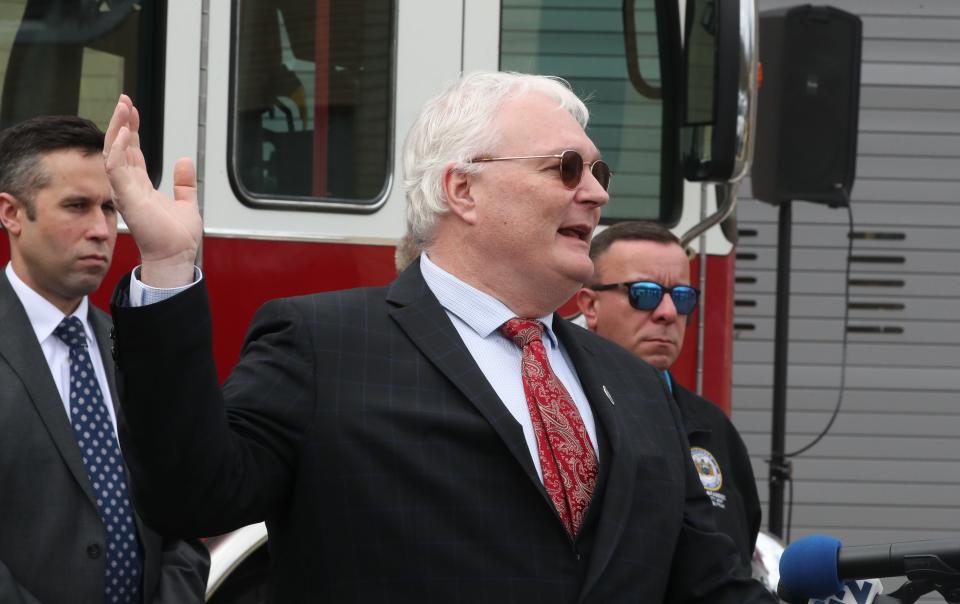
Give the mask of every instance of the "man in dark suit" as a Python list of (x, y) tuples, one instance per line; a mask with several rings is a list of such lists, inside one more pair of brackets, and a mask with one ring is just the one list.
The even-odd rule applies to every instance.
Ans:
[(747, 449), (732, 422), (719, 407), (676, 383), (668, 371), (681, 352), (687, 323), (698, 303), (700, 293), (691, 285), (689, 260), (678, 238), (664, 226), (651, 221), (619, 222), (593, 238), (590, 254), (596, 268), (589, 285), (577, 293), (578, 305), (592, 331), (613, 341), (663, 372), (681, 414), (691, 447), (691, 455), (716, 514), (718, 528), (734, 540), (740, 553), (742, 573), (751, 574), (753, 555), (761, 520), (759, 497)]
[(0, 602), (16, 604), (67, 604), (105, 602), (175, 604), (202, 602), (209, 560), (203, 545), (161, 537), (138, 521), (132, 513), (114, 428), (117, 394), (109, 348), (110, 317), (90, 304), (86, 295), (98, 288), (109, 267), (117, 232), (117, 219), (102, 156), (103, 133), (87, 120), (71, 117), (34, 118), (4, 132), (0, 141), (0, 219), (9, 239), (11, 260), (0, 276)]
[(192, 164), (183, 159), (174, 167), (175, 200), (158, 194), (149, 183), (135, 137), (137, 116), (128, 99), (121, 98), (107, 134), (108, 170), (122, 213), (141, 250), (143, 262), (114, 297), (118, 367), (123, 377), (126, 430), (122, 437), (141, 511), (151, 523), (185, 534), (215, 533), (266, 519), (271, 543), (273, 602), (489, 602), (739, 604), (770, 601), (758, 583), (732, 576), (737, 554), (731, 541), (713, 530), (708, 501), (691, 462), (676, 408), (669, 402), (659, 373), (611, 343), (561, 320), (553, 312), (590, 276), (589, 241), (607, 197), (609, 171), (584, 131), (588, 110), (563, 82), (539, 76), (483, 72), (464, 76), (428, 103), (408, 136), (404, 158), (410, 236), (424, 253), (388, 287), (335, 292), (269, 302), (253, 320), (239, 363), (221, 390), (212, 362), (207, 292), (192, 263), (202, 234)]

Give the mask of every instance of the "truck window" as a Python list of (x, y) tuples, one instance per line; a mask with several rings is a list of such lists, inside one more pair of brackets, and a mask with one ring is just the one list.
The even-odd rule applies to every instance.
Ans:
[(392, 163), (392, 119), (394, 8), (392, 0), (248, 0), (234, 3), (234, 45), (232, 79), (230, 161), (231, 180), (240, 198), (252, 206), (275, 206), (292, 200), (302, 209), (304, 201), (315, 201), (317, 209), (347, 203), (358, 209), (375, 205), (385, 192)]
[(560, 76), (567, 80), (581, 97), (586, 97), (591, 116), (588, 132), (614, 173), (610, 188), (611, 200), (603, 212), (603, 222), (627, 219), (653, 219), (672, 224), (679, 218), (682, 200), (680, 175), (677, 168), (676, 103), (662, 101), (676, 98), (672, 73), (678, 73), (676, 52), (662, 52), (663, 48), (679, 48), (676, 3), (653, 0), (504, 0), (502, 5), (500, 69)]
[(127, 93), (134, 99), (141, 113), (141, 141), (148, 163), (149, 172), (156, 182), (161, 170), (160, 118), (162, 111), (163, 46), (165, 21), (162, 2), (155, 0), (3, 0), (0, 5), (0, 127), (5, 128), (37, 115), (76, 115), (90, 119), (102, 129), (106, 129), (120, 93)]

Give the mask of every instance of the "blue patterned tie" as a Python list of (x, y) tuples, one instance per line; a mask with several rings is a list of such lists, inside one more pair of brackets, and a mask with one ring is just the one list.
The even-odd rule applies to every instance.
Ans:
[(105, 604), (140, 602), (140, 578), (141, 570), (137, 532), (119, 447), (106, 405), (88, 353), (86, 336), (81, 321), (75, 317), (66, 317), (53, 332), (70, 348), (70, 419), (81, 451), (82, 459), (96, 498), (97, 507), (105, 527), (106, 547)]

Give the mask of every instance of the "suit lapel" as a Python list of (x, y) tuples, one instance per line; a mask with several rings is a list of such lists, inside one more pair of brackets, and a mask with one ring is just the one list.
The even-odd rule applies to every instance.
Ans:
[(546, 504), (554, 507), (537, 474), (521, 427), (505, 406), (473, 359), (442, 306), (423, 280), (418, 261), (414, 261), (389, 288), (386, 300), (394, 306), (388, 312), (398, 325), (429, 361), (443, 373), (483, 415), (499, 436), (541, 494)]
[(50, 374), (50, 370), (25, 311), (2, 270), (0, 270), (0, 326), (0, 356), (19, 377), (59, 453), (82, 489), (92, 503), (95, 498), (84, 467), (76, 440), (64, 409), (62, 399)]
[(611, 391), (604, 382), (601, 363), (589, 346), (590, 342), (575, 331), (579, 328), (556, 316), (554, 320), (554, 330), (573, 363), (596, 420), (600, 422), (609, 441), (611, 454), (608, 460), (601, 459), (601, 471), (607, 474), (605, 490), (591, 560), (581, 591), (581, 599), (587, 594), (602, 574), (619, 542), (626, 523), (626, 517), (631, 511), (637, 471), (637, 455), (624, 432), (624, 426)]
[(112, 353), (110, 332), (112, 325), (107, 314), (94, 307), (92, 303), (88, 306), (88, 319), (93, 329), (103, 365), (114, 410), (119, 415), (120, 409)]

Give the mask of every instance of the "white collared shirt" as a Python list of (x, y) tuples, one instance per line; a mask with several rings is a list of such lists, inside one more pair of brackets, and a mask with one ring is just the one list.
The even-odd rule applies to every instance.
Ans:
[[(516, 315), (500, 301), (462, 281), (433, 263), (424, 252), (420, 258), (421, 272), (428, 286), (445, 310), (470, 353), (494, 390), (511, 414), (521, 425), (530, 454), (539, 476), (543, 478), (537, 444), (523, 386), (521, 368), (522, 350), (498, 330), (501, 325)], [(583, 421), (595, 451), (597, 447), (596, 424), (588, 401), (570, 360), (552, 329), (553, 313), (536, 319), (544, 324), (543, 340), (551, 368), (570, 394)]]
[[(24, 308), (41, 348), (62, 401), (68, 421), (70, 417), (69, 390), (70, 363), (68, 346), (53, 333), (65, 316), (59, 309), (28, 286), (18, 277), (12, 268), (12, 264), (8, 263), (5, 269), (6, 276)], [(81, 321), (86, 335), (88, 351), (116, 434), (116, 416), (103, 362), (93, 330), (88, 320), (89, 299), (85, 295), (72, 315)]]

